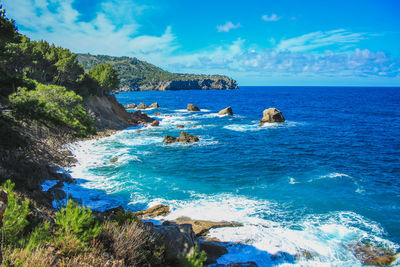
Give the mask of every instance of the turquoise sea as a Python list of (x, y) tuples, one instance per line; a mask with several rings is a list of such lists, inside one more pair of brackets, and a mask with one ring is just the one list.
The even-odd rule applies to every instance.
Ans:
[[(124, 130), (104, 139), (76, 143), (70, 146), (80, 163), (68, 170), (79, 184), (66, 185), (66, 191), (79, 198), (85, 204), (101, 210), (121, 205), (134, 211), (162, 203), (173, 207), (168, 219), (186, 216), (196, 219), (237, 221), (243, 223), (243, 227), (213, 229), (208, 236), (232, 243), (228, 246), (229, 253), (218, 259), (219, 263), (254, 261), (261, 266), (282, 265), (317, 265), (356, 266), (360, 264), (349, 247), (360, 242), (367, 242), (398, 251), (400, 242), (400, 88), (344, 87), (242, 87), (238, 90), (131, 92), (117, 94), (117, 99), (121, 104), (158, 102), (161, 108), (144, 111), (152, 116), (159, 111), (160, 127), (137, 127)], [(178, 136), (181, 130), (176, 125), (184, 125), (184, 131), (201, 137), (199, 143), (163, 145), (164, 135)], [(262, 111), (270, 107), (279, 108), (287, 122), (259, 127)], [(232, 107), (235, 116), (218, 116), (217, 112), (228, 106)], [(192, 103), (201, 108), (201, 112), (186, 112), (187, 103)], [(294, 257), (301, 251), (310, 251), (313, 257)], [(110, 158), (118, 158), (117, 162), (111, 163)]]

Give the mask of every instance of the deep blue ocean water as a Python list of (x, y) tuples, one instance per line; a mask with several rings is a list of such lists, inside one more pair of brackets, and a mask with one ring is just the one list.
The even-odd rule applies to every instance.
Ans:
[[(103, 209), (121, 205), (135, 211), (159, 203), (170, 204), (173, 210), (168, 219), (184, 216), (200, 219), (241, 221), (245, 226), (238, 228), (224, 228), (212, 230), (209, 235), (226, 241), (243, 243), (229, 247), (229, 254), (219, 259), (221, 263), (250, 260), (256, 261), (260, 266), (275, 264), (327, 263), (341, 265), (360, 265), (349, 247), (361, 240), (394, 249), (400, 244), (400, 88), (332, 87), (242, 87), (238, 90), (131, 92), (117, 94), (117, 100), (123, 104), (144, 102), (148, 105), (157, 101), (161, 108), (144, 111), (151, 116), (160, 111), (160, 127), (130, 128), (105, 139), (77, 143), (73, 149), (80, 163), (70, 170), (73, 177), (78, 178), (80, 186), (68, 187), (69, 191), (82, 197), (82, 201), (96, 209)], [(176, 128), (180, 124), (185, 125), (184, 131), (201, 137), (199, 143), (188, 145), (177, 144), (163, 145), (164, 135), (178, 136), (181, 129)], [(262, 111), (272, 106), (282, 111), (287, 122), (259, 127)], [(228, 106), (232, 107), (235, 116), (218, 116), (216, 112)], [(312, 251), (315, 256), (312, 260), (294, 256), (303, 250)], [(192, 103), (201, 108), (202, 112), (186, 112), (187, 103)], [(108, 161), (115, 157), (119, 158), (115, 164)]]

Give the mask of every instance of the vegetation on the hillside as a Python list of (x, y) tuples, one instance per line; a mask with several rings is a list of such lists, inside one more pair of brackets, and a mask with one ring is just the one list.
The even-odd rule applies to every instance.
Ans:
[(123, 87), (135, 89), (144, 84), (153, 83), (161, 81), (184, 81), (209, 78), (226, 78), (225, 76), (217, 75), (205, 75), (187, 74), (171, 73), (144, 61), (138, 60), (137, 58), (123, 57), (115, 57), (103, 55), (77, 54), (77, 58), (83, 65), (85, 70), (87, 71), (100, 64), (109, 64), (117, 70), (120, 81), (120, 87), (123, 88)]

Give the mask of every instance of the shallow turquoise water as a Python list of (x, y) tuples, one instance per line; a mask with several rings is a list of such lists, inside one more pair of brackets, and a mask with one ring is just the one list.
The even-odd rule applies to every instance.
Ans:
[[(147, 104), (158, 102), (162, 108), (145, 111), (150, 115), (160, 112), (160, 127), (130, 128), (102, 140), (82, 142), (73, 146), (80, 165), (70, 169), (72, 176), (79, 179), (79, 185), (71, 185), (66, 189), (80, 197), (84, 203), (100, 209), (122, 205), (133, 210), (139, 210), (157, 203), (172, 205), (173, 211), (168, 218), (175, 218), (183, 215), (198, 219), (233, 220), (243, 222), (245, 227), (213, 229), (210, 234), (225, 241), (247, 243), (228, 247), (230, 253), (218, 261), (224, 263), (241, 260), (254, 260), (261, 266), (277, 264), (317, 264), (356, 265), (360, 264), (347, 246), (362, 241), (370, 241), (396, 250), (400, 241), (400, 88), (368, 88), (244, 87), (239, 90), (220, 91), (121, 92), (116, 98), (123, 104), (143, 102)], [(200, 143), (188, 145), (162, 145), (164, 135), (178, 136), (181, 130), (175, 127), (180, 124), (186, 125), (184, 131), (200, 136)], [(272, 124), (262, 128), (257, 126), (263, 110), (269, 107), (275, 107), (281, 110), (287, 121), (282, 124)], [(317, 256), (310, 260), (293, 257), (301, 250), (313, 251)], [(220, 117), (216, 112), (230, 105), (235, 115)], [(188, 102), (201, 107), (202, 112), (185, 112)], [(117, 163), (111, 163), (109, 159), (118, 157)], [(281, 257), (270, 257), (280, 252)]]

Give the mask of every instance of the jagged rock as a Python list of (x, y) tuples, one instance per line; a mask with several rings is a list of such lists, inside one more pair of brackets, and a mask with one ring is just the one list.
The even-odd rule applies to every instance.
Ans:
[(150, 117), (145, 113), (143, 113), (139, 110), (133, 113), (132, 114), (132, 120), (137, 124), (144, 123), (142, 124), (149, 123), (150, 123), (156, 120)]
[(156, 102), (154, 103), (153, 103), (148, 107), (153, 108), (159, 108), (159, 104)]
[(366, 265), (383, 266), (387, 266), (392, 264), (396, 259), (395, 254), (394, 252), (382, 247), (371, 246), (370, 244), (360, 243), (357, 244), (350, 247), (352, 248), (355, 256)]
[(145, 104), (143, 103), (139, 103), (141, 104), (137, 105), (137, 109), (146, 109), (149, 107)]
[(205, 263), (206, 264), (213, 264), (218, 262), (216, 260), (223, 255), (228, 253), (228, 250), (219, 242), (211, 241), (208, 241), (204, 242), (200, 242), (200, 250), (206, 251), (207, 259)]
[(158, 226), (153, 226), (153, 231), (163, 240), (166, 245), (167, 249), (166, 254), (166, 260), (169, 262), (178, 262), (180, 258), (184, 255), (186, 255), (194, 249), (198, 244), (196, 237), (190, 224), (183, 224), (179, 225), (168, 221)]
[(200, 109), (196, 106), (192, 104), (188, 104), (187, 106), (187, 110), (190, 111), (200, 111)]
[(196, 236), (204, 236), (208, 234), (209, 230), (214, 228), (229, 227), (238, 227), (243, 226), (243, 224), (236, 222), (224, 222), (226, 221), (217, 222), (201, 220), (193, 220), (187, 217), (180, 217), (173, 221), (174, 222), (178, 224), (191, 224), (193, 227), (193, 231), (195, 232)]
[(59, 200), (65, 199), (67, 195), (66, 194), (61, 188), (59, 188), (53, 187), (49, 189), (48, 192), (52, 195), (54, 199)]
[(114, 163), (118, 161), (118, 158), (111, 158), (110, 161), (112, 163)]
[(156, 127), (154, 126), (159, 126), (160, 122), (158, 120), (154, 120), (151, 124), (151, 126)]
[(263, 116), (261, 120), (260, 121), (260, 126), (262, 126), (266, 123), (283, 122), (285, 121), (285, 119), (282, 114), (278, 109), (274, 108), (270, 108), (263, 111)]
[(232, 108), (230, 106), (224, 109), (219, 111), (218, 114), (221, 115), (228, 115), (232, 116), (233, 114)]
[(170, 136), (165, 136), (164, 141), (163, 139), (163, 143), (168, 144), (177, 142), (177, 138)]
[(180, 134), (178, 138), (177, 138), (170, 136), (165, 136), (164, 141), (163, 141), (165, 144), (179, 142), (187, 143), (191, 143), (199, 141), (199, 140), (198, 136), (187, 134), (189, 133), (184, 132), (180, 132)]
[(127, 109), (132, 109), (136, 108), (136, 104), (132, 103), (132, 104), (125, 105), (124, 108)]
[(180, 128), (184, 128), (184, 125), (178, 125), (175, 127)]
[(161, 112), (157, 112), (156, 111), (155, 116), (160, 116), (161, 114)]
[(162, 204), (159, 204), (155, 206), (148, 209), (136, 212), (134, 214), (139, 217), (145, 217), (149, 218), (159, 216), (163, 216), (167, 215), (170, 211), (170, 207)]

